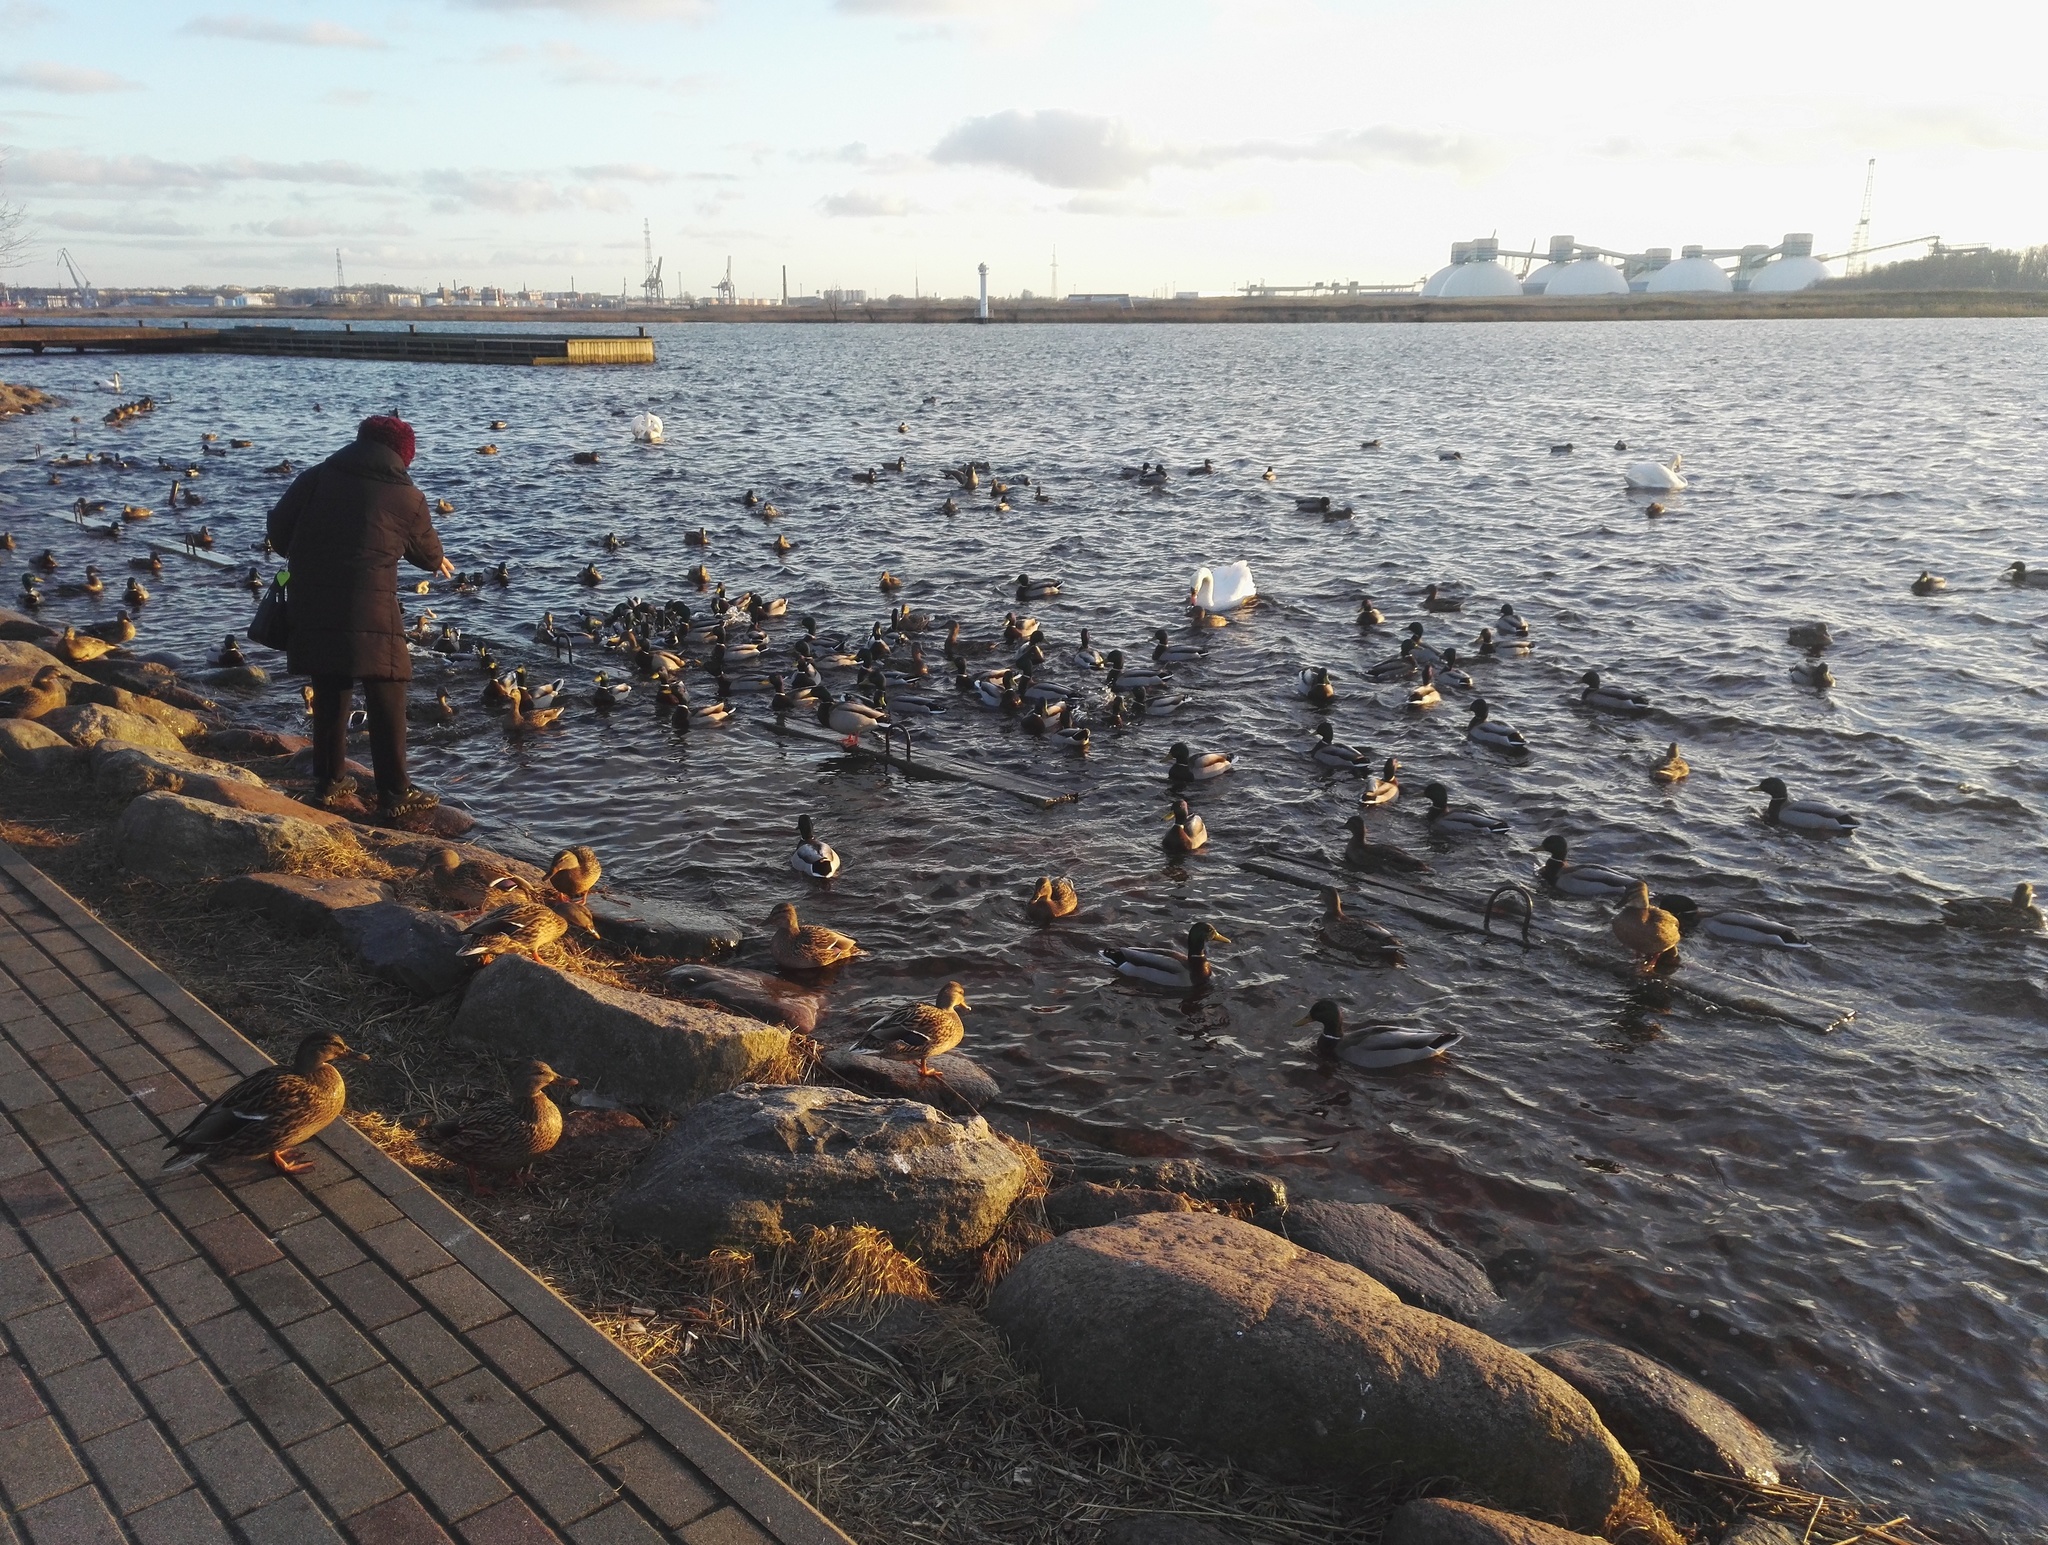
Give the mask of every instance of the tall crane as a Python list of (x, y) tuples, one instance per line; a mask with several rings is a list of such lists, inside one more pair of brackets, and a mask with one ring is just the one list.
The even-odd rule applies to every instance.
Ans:
[(85, 307), (91, 307), (97, 304), (96, 292), (88, 279), (81, 274), (67, 249), (60, 248), (59, 261), (69, 273), (72, 291), (79, 305)]
[(724, 276), (716, 283), (715, 292), (718, 304), (736, 304), (736, 291), (731, 273), (732, 263), (729, 255)]
[(654, 258), (651, 247), (651, 223), (643, 219), (644, 272), (641, 286), (645, 301), (650, 304), (665, 301), (665, 289), (662, 274), (662, 263)]
[(1866, 181), (1859, 220), (1846, 258), (1845, 276), (1853, 277), (1867, 273), (1870, 229), (1876, 160), (1872, 157), (1867, 164)]

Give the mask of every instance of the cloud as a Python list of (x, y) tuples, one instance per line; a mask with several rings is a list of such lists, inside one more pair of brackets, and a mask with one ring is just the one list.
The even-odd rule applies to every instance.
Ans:
[(617, 190), (604, 186), (565, 186), (543, 177), (443, 169), (424, 172), (420, 184), (430, 196), (430, 208), (441, 213), (452, 213), (469, 208), (516, 214), (529, 214), (571, 209), (588, 209), (615, 212), (628, 207), (628, 201)]
[(0, 22), (10, 26), (24, 27), (55, 19), (57, 13), (51, 8), (24, 0), (9, 0), (9, 3), (0, 4)]
[(544, 67), (548, 78), (557, 85), (598, 86), (614, 90), (627, 87), (661, 91), (691, 91), (705, 83), (702, 76), (665, 77), (625, 69), (617, 55), (586, 50), (573, 42), (550, 39), (536, 46), (513, 44), (498, 47), (483, 55), (486, 62), (496, 64), (537, 64)]
[(850, 15), (899, 17), (917, 19), (974, 16), (992, 8), (988, 0), (836, 0), (835, 9)]
[(911, 212), (909, 203), (901, 197), (867, 192), (852, 192), (844, 194), (828, 196), (820, 201), (819, 208), (828, 217), (847, 218), (903, 217)]
[(29, 90), (65, 94), (91, 94), (138, 89), (138, 84), (107, 71), (43, 62), (34, 62), (0, 73), (0, 85)]
[(706, 19), (714, 9), (710, 0), (458, 0), (467, 8), (497, 13), (552, 12), (580, 17), (612, 17), (628, 19), (695, 21)]
[(202, 228), (183, 223), (168, 215), (89, 215), (58, 213), (46, 217), (52, 226), (67, 231), (121, 235), (150, 236), (187, 236), (203, 234)]
[(235, 228), (250, 234), (297, 240), (319, 237), (341, 237), (351, 243), (351, 252), (360, 250), (358, 244), (365, 238), (373, 236), (409, 236), (414, 234), (413, 228), (401, 221), (383, 221), (368, 225), (357, 219), (336, 219), (302, 216), (294, 216), (240, 225)]
[(10, 163), (10, 175), (19, 185), (51, 188), (207, 188), (230, 182), (265, 181), (375, 187), (390, 181), (389, 174), (342, 161), (288, 163), (264, 162), (248, 157), (228, 157), (202, 163), (167, 161), (144, 155), (105, 156), (62, 150), (21, 152)]
[(1842, 142), (1878, 149), (1921, 151), (1944, 148), (1999, 151), (2040, 149), (2044, 142), (2041, 135), (2020, 129), (2004, 116), (1978, 108), (1940, 104), (1889, 105), (1881, 112), (1861, 112), (1844, 116), (1835, 129)]
[(1057, 109), (1029, 112), (1014, 110), (968, 120), (949, 132), (932, 151), (932, 159), (942, 163), (998, 166), (1053, 187), (1108, 191), (1143, 180), (1160, 167), (1208, 169), (1236, 161), (1264, 159), (1372, 166), (1393, 165), (1474, 175), (1494, 165), (1498, 154), (1483, 140), (1381, 126), (1329, 133), (1309, 142), (1252, 141), (1180, 148), (1142, 144), (1121, 120)]
[(346, 107), (365, 106), (374, 100), (374, 93), (364, 90), (341, 88), (334, 88), (324, 93), (319, 100), (324, 105)]
[(1179, 215), (1181, 211), (1125, 195), (1088, 193), (1077, 195), (1063, 202), (1059, 207), (1062, 212), (1091, 217), (1145, 218), (1165, 218)]
[(181, 34), (253, 42), (313, 48), (383, 49), (387, 46), (381, 39), (332, 23), (321, 21), (291, 24), (240, 14), (198, 16), (177, 29)]
[(569, 171), (574, 176), (595, 181), (627, 181), (645, 183), (662, 183), (672, 180), (672, 174), (663, 168), (643, 163), (607, 163), (595, 165), (571, 167)]

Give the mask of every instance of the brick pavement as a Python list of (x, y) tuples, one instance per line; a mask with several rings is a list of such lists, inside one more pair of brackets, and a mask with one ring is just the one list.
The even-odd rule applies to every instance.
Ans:
[(848, 1538), (399, 1165), (341, 1122), (307, 1148), (316, 1168), (291, 1178), (254, 1163), (209, 1165), (159, 1180), (163, 1140), (205, 1101), (267, 1059), (4, 844), (0, 847), (0, 1545), (346, 1541), (367, 1545), (572, 1541), (579, 1545), (852, 1545)]

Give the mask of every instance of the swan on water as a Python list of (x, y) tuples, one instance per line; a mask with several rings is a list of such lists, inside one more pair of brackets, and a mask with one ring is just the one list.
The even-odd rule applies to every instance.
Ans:
[(1215, 613), (1227, 611), (1251, 602), (1256, 598), (1256, 589), (1248, 562), (1241, 560), (1213, 568), (1205, 566), (1196, 571), (1191, 584), (1189, 604), (1200, 611)]
[(652, 412), (643, 412), (632, 416), (631, 427), (633, 438), (638, 442), (658, 445), (664, 442), (664, 422)]
[(1630, 463), (1625, 474), (1627, 485), (1631, 489), (1665, 493), (1682, 491), (1689, 485), (1680, 472), (1683, 456), (1674, 456), (1669, 465), (1647, 460)]
[(116, 371), (107, 379), (95, 379), (94, 384), (95, 388), (101, 391), (120, 395), (124, 390), (120, 373)]

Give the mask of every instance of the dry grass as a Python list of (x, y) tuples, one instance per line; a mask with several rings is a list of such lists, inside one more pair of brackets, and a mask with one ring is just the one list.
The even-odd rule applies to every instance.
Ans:
[(1912, 1524), (1909, 1518), (1878, 1505), (1788, 1484), (1771, 1485), (1644, 1461), (1645, 1473), (1656, 1483), (1667, 1508), (1682, 1518), (1724, 1521), (1737, 1514), (1762, 1516), (1785, 1524), (1804, 1545), (1936, 1545), (1934, 1538)]

